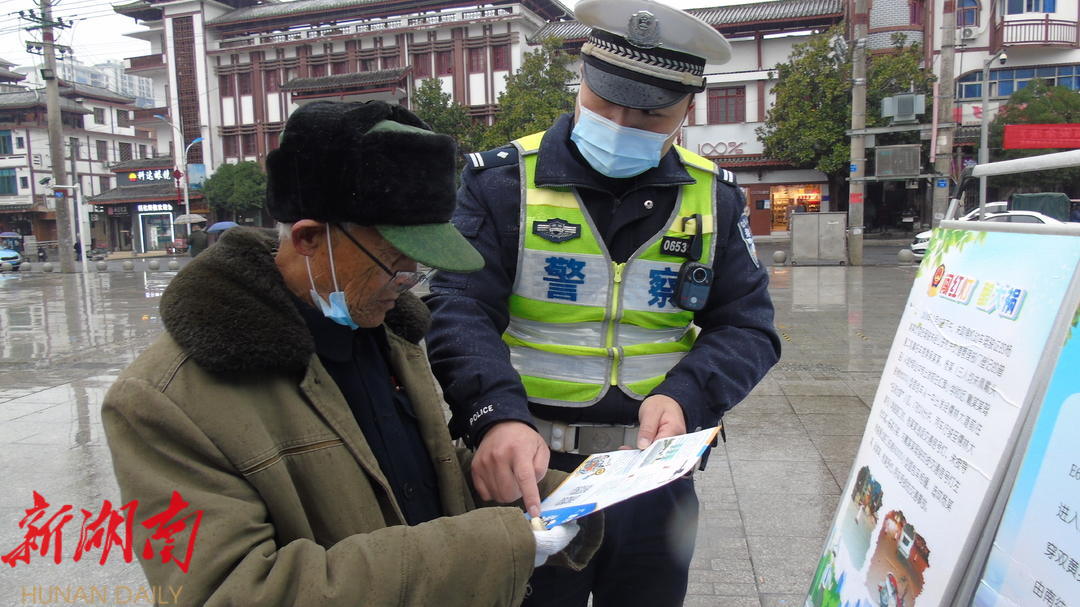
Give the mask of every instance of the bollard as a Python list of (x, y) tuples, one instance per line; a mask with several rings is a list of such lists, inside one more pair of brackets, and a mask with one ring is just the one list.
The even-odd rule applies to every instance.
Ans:
[(773, 253), (773, 262), (776, 264), (782, 265), (786, 262), (787, 256), (787, 252), (783, 250), (778, 250)]
[(106, 262), (104, 261), (98, 261), (96, 264), (96, 269), (100, 272), (104, 272), (108, 270), (108, 266)]
[(134, 263), (129, 260), (127, 260), (123, 262), (122, 266), (124, 271), (132, 271), (134, 267)]
[(152, 271), (158, 271), (160, 267), (160, 264), (158, 260), (152, 260), (148, 262), (148, 269)]
[(903, 264), (907, 264), (911, 263), (915, 261), (913, 252), (909, 249), (901, 249), (897, 255), (898, 261)]
[(11, 264), (7, 262), (3, 262), (0, 266), (0, 271), (6, 272), (10, 272), (14, 270), (14, 266)]
[(23, 272), (32, 270), (34, 266), (30, 263), (28, 262), (24, 262), (20, 267), (20, 271), (24, 271)]
[(42, 270), (45, 272), (52, 272), (54, 268), (51, 262), (47, 262), (43, 264)]
[(168, 263), (168, 269), (171, 270), (177, 270), (179, 269), (179, 265), (178, 261), (174, 259), (175, 260), (170, 260)]

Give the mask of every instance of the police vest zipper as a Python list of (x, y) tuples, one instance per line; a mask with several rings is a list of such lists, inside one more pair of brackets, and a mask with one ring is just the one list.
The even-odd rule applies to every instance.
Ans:
[(620, 295), (622, 276), (626, 263), (612, 262), (612, 276), (613, 274), (611, 295), (608, 312), (608, 324), (605, 344), (612, 359), (610, 375), (610, 385), (618, 385), (618, 374), (621, 357), (621, 348), (615, 345), (616, 326), (619, 321), (618, 314), (619, 314), (618, 305)]

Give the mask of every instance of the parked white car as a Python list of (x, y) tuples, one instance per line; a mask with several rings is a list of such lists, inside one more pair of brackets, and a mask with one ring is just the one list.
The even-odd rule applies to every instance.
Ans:
[[(916, 259), (922, 259), (925, 253), (927, 246), (933, 231), (927, 230), (916, 234), (910, 247)], [(1006, 212), (1007, 206), (1007, 201), (986, 202), (985, 209), (986, 214), (996, 214)], [(967, 221), (976, 219), (980, 210), (977, 208), (958, 218), (958, 221)]]

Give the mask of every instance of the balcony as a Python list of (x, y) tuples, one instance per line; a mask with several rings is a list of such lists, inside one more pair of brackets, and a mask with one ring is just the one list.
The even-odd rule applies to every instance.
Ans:
[(128, 73), (163, 70), (167, 67), (164, 54), (159, 53), (148, 55), (128, 58), (129, 66), (125, 71)]
[(1051, 46), (1080, 48), (1080, 22), (1056, 19), (1050, 19), (1048, 13), (1044, 19), (1008, 20), (994, 24), (991, 36), (991, 48), (996, 50), (1006, 46)]
[(156, 108), (141, 108), (133, 111), (133, 115), (132, 124), (141, 126), (152, 125), (160, 125), (164, 123), (153, 116), (158, 115), (169, 117), (169, 107), (158, 107)]

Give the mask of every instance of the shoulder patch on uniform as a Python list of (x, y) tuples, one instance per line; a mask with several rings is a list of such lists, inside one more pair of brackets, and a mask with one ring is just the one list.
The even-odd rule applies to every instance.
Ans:
[(469, 167), (474, 170), (480, 170), (495, 167), (516, 164), (518, 160), (518, 153), (517, 148), (512, 145), (508, 145), (488, 151), (469, 153), (465, 155), (469, 163)]
[(755, 266), (760, 268), (760, 262), (758, 258), (752, 232), (746, 215), (742, 215), (738, 222), (738, 228), (747, 250), (750, 257)]
[(730, 184), (734, 186), (737, 185), (737, 181), (736, 177), (734, 173), (728, 170), (724, 169), (719, 169), (719, 174), (718, 178), (722, 181)]

